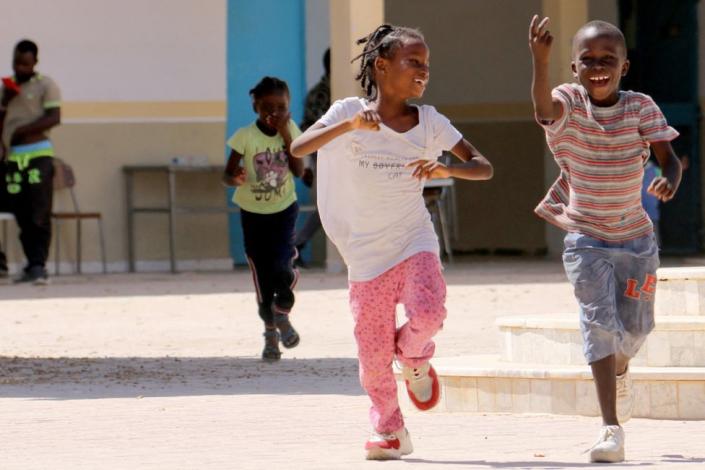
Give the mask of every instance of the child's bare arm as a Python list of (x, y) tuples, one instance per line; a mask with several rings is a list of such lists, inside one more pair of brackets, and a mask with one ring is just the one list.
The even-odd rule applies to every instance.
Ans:
[(243, 156), (234, 150), (232, 149), (225, 169), (222, 180), (223, 184), (230, 187), (242, 185), (246, 179), (246, 174), (244, 170), (240, 165)]
[(420, 179), (424, 178), (431, 179), (454, 177), (455, 178), (471, 180), (487, 180), (492, 178), (493, 174), (493, 168), (490, 162), (471, 144), (466, 139), (461, 139), (450, 151), (464, 163), (447, 165), (437, 161), (418, 160), (407, 165), (407, 167), (415, 166), (412, 176)]
[(339, 122), (330, 126), (325, 126), (320, 123), (316, 123), (293, 141), (291, 145), (291, 153), (293, 157), (301, 158), (317, 151), (323, 146), (340, 136), (353, 130), (360, 129), (378, 131), (381, 119), (377, 112), (372, 110), (363, 110), (351, 118)]
[(538, 15), (533, 15), (529, 29), (529, 46), (532, 54), (533, 64), (532, 98), (536, 115), (539, 120), (549, 122), (559, 119), (562, 115), (562, 107), (560, 102), (551, 97), (551, 92), (549, 70), (549, 61), (550, 51), (553, 39), (549, 32), (546, 28), (549, 21), (547, 17), (540, 21)]
[(670, 142), (664, 141), (659, 142), (652, 142), (651, 145), (662, 172), (662, 176), (653, 179), (647, 191), (665, 203), (674, 197), (680, 183), (682, 174), (682, 166), (672, 147)]

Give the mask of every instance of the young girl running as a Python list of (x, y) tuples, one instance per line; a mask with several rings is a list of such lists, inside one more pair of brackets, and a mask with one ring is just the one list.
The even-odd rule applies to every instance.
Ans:
[[(399, 408), (392, 365), (395, 356), (402, 365), (408, 393), (414, 405), (423, 411), (432, 408), (439, 401), (439, 382), (429, 362), (434, 352), (433, 336), (441, 328), (446, 314), (445, 303), (446, 287), (441, 272), (438, 241), (422, 196), (423, 179), (453, 177), (482, 180), (492, 178), (492, 166), (433, 106), (410, 105), (408, 100), (422, 97), (429, 80), (429, 48), (418, 30), (384, 24), (357, 44), (365, 44), (358, 76), (367, 98), (351, 97), (336, 101), (322, 118), (292, 143), (292, 154), (297, 158), (318, 151), (318, 205), (324, 228), (341, 253), (348, 267), (351, 308), (355, 322), (354, 332), (358, 347), (361, 383), (371, 400), (370, 418), (375, 432), (365, 445), (368, 459), (397, 459), (412, 452), (412, 445)], [(436, 160), (444, 150), (449, 150), (464, 163), (446, 167)], [(395, 324), (395, 310), (398, 303), (404, 304), (408, 321), (398, 330)]]
[(302, 133), (290, 118), (288, 85), (275, 77), (265, 77), (249, 92), (253, 100), (253, 108), (258, 117), (255, 122), (236, 131), (227, 144), (232, 150), (222, 179), (226, 185), (237, 187), (232, 201), (240, 207), (245, 250), (254, 279), (260, 316), (265, 324), (265, 346), (261, 356), (264, 360), (275, 361), (280, 359), (279, 340), (288, 349), (298, 345), (300, 339), (298, 334), (289, 321), (289, 315), (294, 303), (293, 289), (298, 278), (298, 271), (293, 269), (292, 262), (296, 255), (294, 244), (295, 224), (298, 212), (293, 177), (303, 174), (303, 161), (289, 157), (291, 140)]

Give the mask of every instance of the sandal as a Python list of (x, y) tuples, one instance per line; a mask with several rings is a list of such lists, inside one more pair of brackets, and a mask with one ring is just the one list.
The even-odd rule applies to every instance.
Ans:
[(280, 335), (276, 329), (271, 329), (267, 328), (263, 334), (265, 338), (265, 345), (264, 349), (262, 353), (262, 359), (265, 361), (269, 361), (271, 362), (280, 360), (281, 354), (278, 343), (279, 343)]
[(300, 337), (298, 333), (294, 328), (290, 322), (287, 314), (274, 314), (274, 320), (275, 324), (279, 331), (281, 338), (282, 345), (288, 349), (296, 347), (300, 341)]

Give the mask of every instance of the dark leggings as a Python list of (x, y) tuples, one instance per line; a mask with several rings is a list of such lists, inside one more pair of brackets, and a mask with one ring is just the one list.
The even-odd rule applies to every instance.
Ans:
[(260, 316), (267, 326), (274, 326), (274, 313), (288, 314), (294, 305), (294, 296), (293, 289), (298, 278), (298, 271), (293, 268), (292, 261), (296, 254), (294, 242), (295, 234), (295, 224), (298, 214), (298, 205), (295, 201), (283, 211), (272, 214), (260, 214), (241, 210), (241, 222), (243, 231), (245, 248), (256, 289)]

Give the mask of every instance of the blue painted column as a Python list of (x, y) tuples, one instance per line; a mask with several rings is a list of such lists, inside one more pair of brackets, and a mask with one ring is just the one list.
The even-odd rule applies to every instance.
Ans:
[[(264, 75), (275, 76), (287, 82), (291, 93), (291, 112), (293, 121), (300, 123), (303, 113), (303, 101), (306, 93), (305, 72), (305, 11), (304, 0), (227, 0), (227, 139), (238, 129), (253, 122), (256, 118), (248, 92)], [(229, 218), (230, 252), (235, 264), (246, 264), (239, 214), (231, 214)], [(299, 203), (306, 204), (309, 199), (308, 191), (299, 179), (295, 179)], [(228, 202), (231, 206), (233, 190), (228, 190)], [(226, 160), (230, 152), (226, 149)]]

